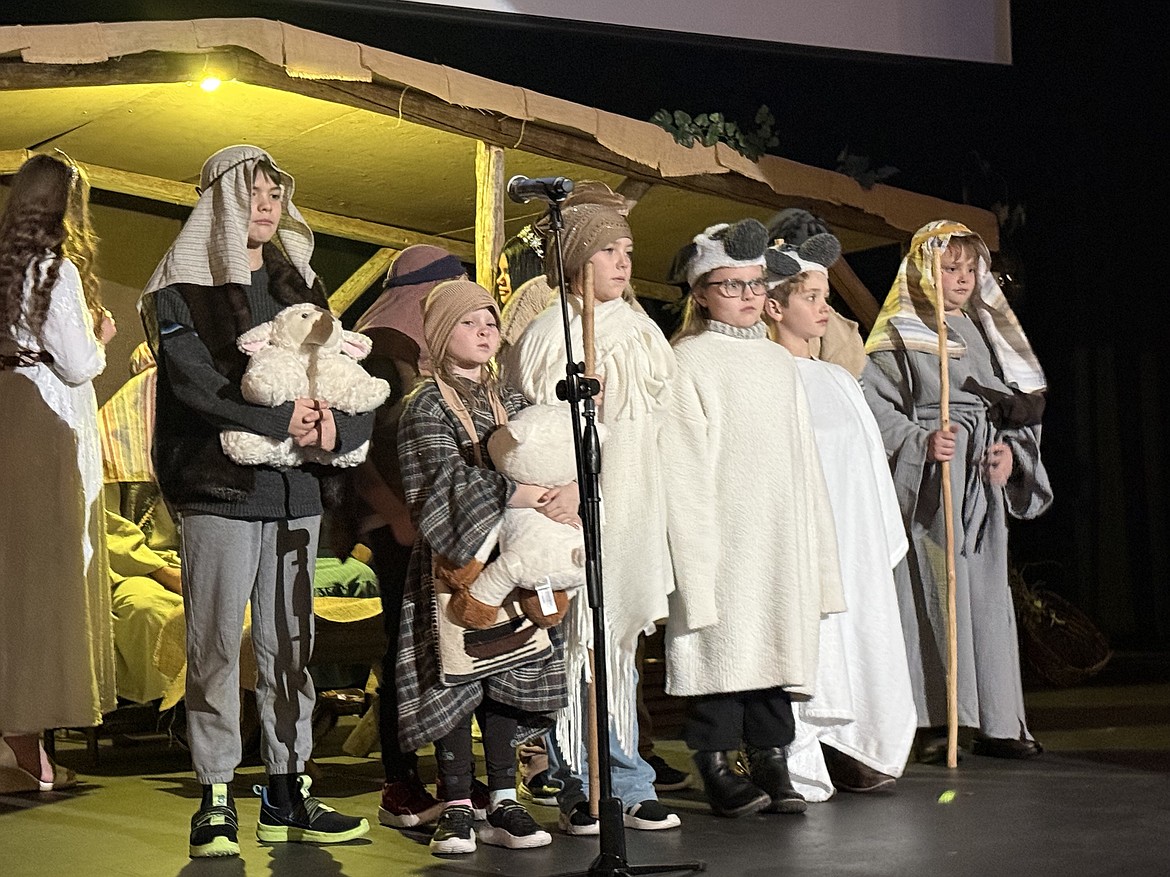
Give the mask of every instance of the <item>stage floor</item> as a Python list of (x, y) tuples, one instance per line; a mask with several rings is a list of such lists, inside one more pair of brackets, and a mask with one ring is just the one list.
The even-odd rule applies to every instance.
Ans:
[[(1010, 762), (965, 755), (956, 771), (913, 764), (890, 795), (840, 795), (800, 816), (769, 815), (729, 821), (711, 815), (697, 789), (662, 796), (681, 812), (683, 828), (661, 833), (625, 832), (631, 866), (702, 860), (714, 875), (1047, 875), (1122, 874), (1132, 877), (1168, 873), (1170, 858), (1170, 683), (1098, 684), (1076, 689), (1029, 693), (1031, 724), (1049, 752), (1035, 761)], [(537, 807), (533, 813), (554, 832), (553, 845), (528, 852), (482, 846), (474, 855), (441, 861), (428, 853), (426, 833), (403, 833), (376, 825), (380, 761), (337, 755), (351, 719), (345, 719), (319, 746), (321, 775), (313, 790), (343, 812), (368, 816), (373, 826), (368, 837), (339, 847), (261, 846), (252, 833), (260, 802), (249, 789), (264, 778), (260, 767), (242, 767), (234, 787), (241, 821), (241, 856), (237, 859), (192, 861), (186, 856), (186, 830), (199, 794), (183, 753), (156, 740), (132, 745), (103, 741), (99, 766), (90, 768), (81, 740), (59, 743), (59, 760), (80, 770), (86, 782), (74, 792), (0, 796), (0, 874), (10, 877), (56, 875), (217, 875), (278, 877), (432, 875), (544, 877), (586, 870), (597, 853), (597, 838), (570, 838), (555, 832), (555, 810)], [(679, 740), (662, 740), (657, 749), (677, 767), (689, 767), (689, 756)]]

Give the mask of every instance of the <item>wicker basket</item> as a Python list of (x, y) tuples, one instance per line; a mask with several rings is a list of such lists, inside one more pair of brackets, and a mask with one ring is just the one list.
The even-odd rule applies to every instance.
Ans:
[(1030, 587), (1016, 572), (1012, 577), (1012, 587), (1018, 623), (1022, 669), (1025, 676), (1042, 683), (1057, 687), (1067, 687), (1080, 684), (1098, 673), (1108, 662), (1112, 655), (1108, 642), (1086, 613), (1059, 595), (1048, 590)]

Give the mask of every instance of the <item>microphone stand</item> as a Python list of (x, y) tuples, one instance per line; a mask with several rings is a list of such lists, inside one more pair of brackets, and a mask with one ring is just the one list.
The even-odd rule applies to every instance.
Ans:
[(626, 877), (632, 875), (698, 871), (705, 871), (705, 863), (701, 861), (672, 864), (631, 865), (627, 862), (622, 802), (612, 794), (611, 766), (608, 739), (609, 721), (607, 663), (600, 538), (600, 487), (601, 455), (596, 423), (594, 396), (600, 392), (600, 382), (585, 375), (584, 365), (573, 360), (567, 282), (564, 273), (561, 231), (564, 226), (561, 207), (565, 194), (549, 201), (549, 220), (555, 247), (566, 354), (566, 378), (557, 385), (557, 397), (570, 404), (581, 508), (585, 555), (586, 592), (592, 612), (595, 694), (598, 736), (605, 735), (596, 748), (598, 759), (598, 786), (599, 854), (586, 872), (580, 872), (580, 877)]

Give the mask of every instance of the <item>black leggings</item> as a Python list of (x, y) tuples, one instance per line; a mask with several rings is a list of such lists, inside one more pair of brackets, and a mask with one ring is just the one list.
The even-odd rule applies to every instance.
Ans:
[[(515, 709), (486, 698), (475, 713), (480, 725), (489, 790), (514, 789), (516, 768), (514, 739), (516, 734), (519, 714)], [(440, 740), (434, 741), (439, 774), (442, 779), (442, 798), (446, 801), (466, 799), (470, 796), (474, 769), (472, 746), (471, 715)]]

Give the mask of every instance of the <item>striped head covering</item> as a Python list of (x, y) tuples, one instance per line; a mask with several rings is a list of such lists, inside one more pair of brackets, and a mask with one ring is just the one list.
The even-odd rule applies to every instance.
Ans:
[[(909, 350), (937, 354), (939, 342), (935, 310), (936, 280), (933, 276), (933, 253), (935, 249), (945, 250), (953, 237), (970, 238), (978, 254), (975, 289), (964, 310), (977, 319), (1003, 372), (1005, 381), (1026, 394), (1046, 389), (1044, 373), (1018, 320), (992, 273), (990, 252), (981, 238), (964, 225), (953, 221), (941, 220), (927, 224), (916, 232), (866, 343), (866, 354), (884, 350)], [(948, 354), (954, 358), (966, 356), (966, 344), (953, 335), (947, 339)]]
[(156, 369), (154, 360), (147, 342), (141, 342), (131, 355), (131, 377), (98, 411), (98, 426), (102, 451), (104, 481), (108, 483), (121, 482), (157, 482), (151, 452), (154, 421)]
[(251, 193), (255, 168), (260, 161), (266, 161), (278, 172), (283, 190), (281, 219), (274, 239), (310, 288), (317, 277), (309, 264), (314, 245), (313, 233), (291, 200), (295, 184), (291, 175), (279, 168), (268, 153), (255, 146), (237, 145), (222, 149), (207, 159), (201, 171), (199, 199), (177, 237), (146, 285), (138, 306), (141, 311), (145, 297), (176, 282), (216, 287), (231, 283), (247, 286), (252, 282), (246, 244), (251, 212)]

